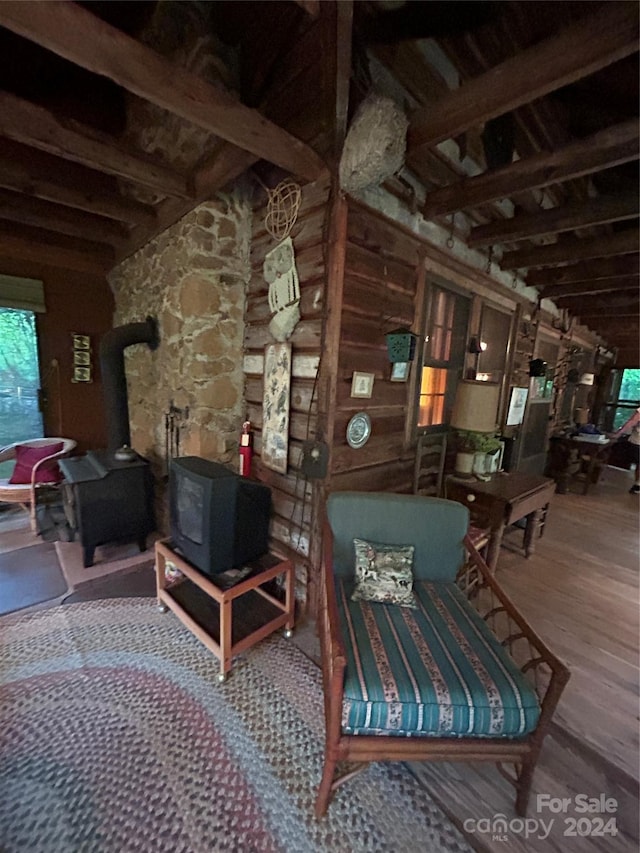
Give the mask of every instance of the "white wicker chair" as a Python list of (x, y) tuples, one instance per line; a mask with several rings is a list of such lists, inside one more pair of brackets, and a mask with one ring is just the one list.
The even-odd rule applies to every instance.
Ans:
[(40, 447), (52, 444), (63, 443), (63, 449), (40, 460), (33, 466), (30, 484), (11, 484), (8, 478), (0, 478), (0, 502), (17, 503), (21, 505), (29, 512), (31, 529), (37, 533), (36, 516), (37, 492), (39, 488), (53, 485), (49, 483), (39, 483), (38, 478), (38, 472), (46, 462), (69, 455), (76, 446), (76, 440), (59, 437), (49, 437), (38, 439), (32, 439), (15, 443), (0, 449), (0, 463), (16, 458), (18, 445), (33, 447)]

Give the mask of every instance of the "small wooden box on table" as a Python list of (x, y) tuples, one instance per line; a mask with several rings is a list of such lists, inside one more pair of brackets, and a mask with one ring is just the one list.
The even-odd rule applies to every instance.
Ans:
[[(171, 548), (169, 539), (155, 543), (155, 561), (158, 605), (162, 610), (171, 609), (182, 622), (220, 661), (219, 681), (224, 681), (232, 666), (233, 657), (256, 644), (280, 628), (285, 628), (285, 636), (291, 636), (294, 625), (294, 571), (292, 562), (269, 553), (247, 564), (251, 569), (250, 574), (231, 588), (223, 589), (201, 573)], [(280, 575), (284, 575), (284, 602), (262, 587), (272, 582)], [(168, 584), (165, 570), (168, 562), (185, 576), (176, 583)]]

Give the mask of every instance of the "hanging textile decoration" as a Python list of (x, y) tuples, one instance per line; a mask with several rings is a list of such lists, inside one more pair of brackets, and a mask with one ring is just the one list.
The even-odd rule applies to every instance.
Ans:
[(263, 276), (269, 285), (268, 298), (270, 310), (274, 315), (269, 325), (270, 332), (277, 342), (284, 342), (289, 338), (300, 319), (299, 303), (300, 299), (300, 291), (298, 275), (295, 264), (295, 257), (294, 248), (291, 238), (288, 237), (266, 255), (263, 267)]

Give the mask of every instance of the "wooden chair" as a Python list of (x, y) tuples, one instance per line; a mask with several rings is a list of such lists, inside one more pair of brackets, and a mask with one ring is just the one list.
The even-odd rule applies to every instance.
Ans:
[(428, 496), (440, 497), (442, 493), (442, 488), (445, 464), (447, 444), (447, 433), (427, 434), (420, 435), (417, 442), (414, 469), (413, 493)]
[[(493, 762), (516, 789), (516, 812), (525, 814), (537, 758), (557, 703), (569, 676), (568, 670), (547, 648), (504, 593), (470, 539), (468, 509), (461, 504), (438, 498), (384, 493), (337, 492), (329, 496), (324, 531), (319, 620), (326, 723), (325, 762), (316, 803), (316, 816), (325, 814), (332, 792), (372, 761), (444, 760)], [(354, 564), (354, 538), (396, 546), (414, 545), (413, 584), (416, 608), (352, 599)], [(353, 764), (342, 776), (338, 766), (346, 761)], [(505, 771), (504, 763), (515, 765), (515, 773)]]
[(32, 439), (12, 444), (0, 449), (0, 462), (16, 459), (19, 446), (34, 448), (44, 447), (62, 443), (62, 449), (38, 460), (31, 469), (31, 479), (29, 483), (19, 484), (13, 484), (8, 481), (12, 478), (0, 478), (0, 502), (21, 504), (29, 513), (31, 530), (37, 532), (36, 516), (37, 492), (44, 487), (50, 487), (56, 483), (39, 481), (39, 473), (46, 469), (52, 461), (69, 455), (76, 446), (76, 440), (58, 437), (48, 437), (40, 439)]

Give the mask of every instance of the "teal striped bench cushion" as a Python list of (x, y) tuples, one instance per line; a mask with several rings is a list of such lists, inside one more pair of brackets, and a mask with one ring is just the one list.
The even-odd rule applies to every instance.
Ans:
[(405, 736), (470, 737), (522, 737), (535, 729), (540, 711), (537, 695), (484, 622), (454, 583), (414, 582), (418, 609), (350, 599), (353, 581), (338, 581), (337, 596), (347, 659), (342, 724), (344, 734), (372, 734)]

